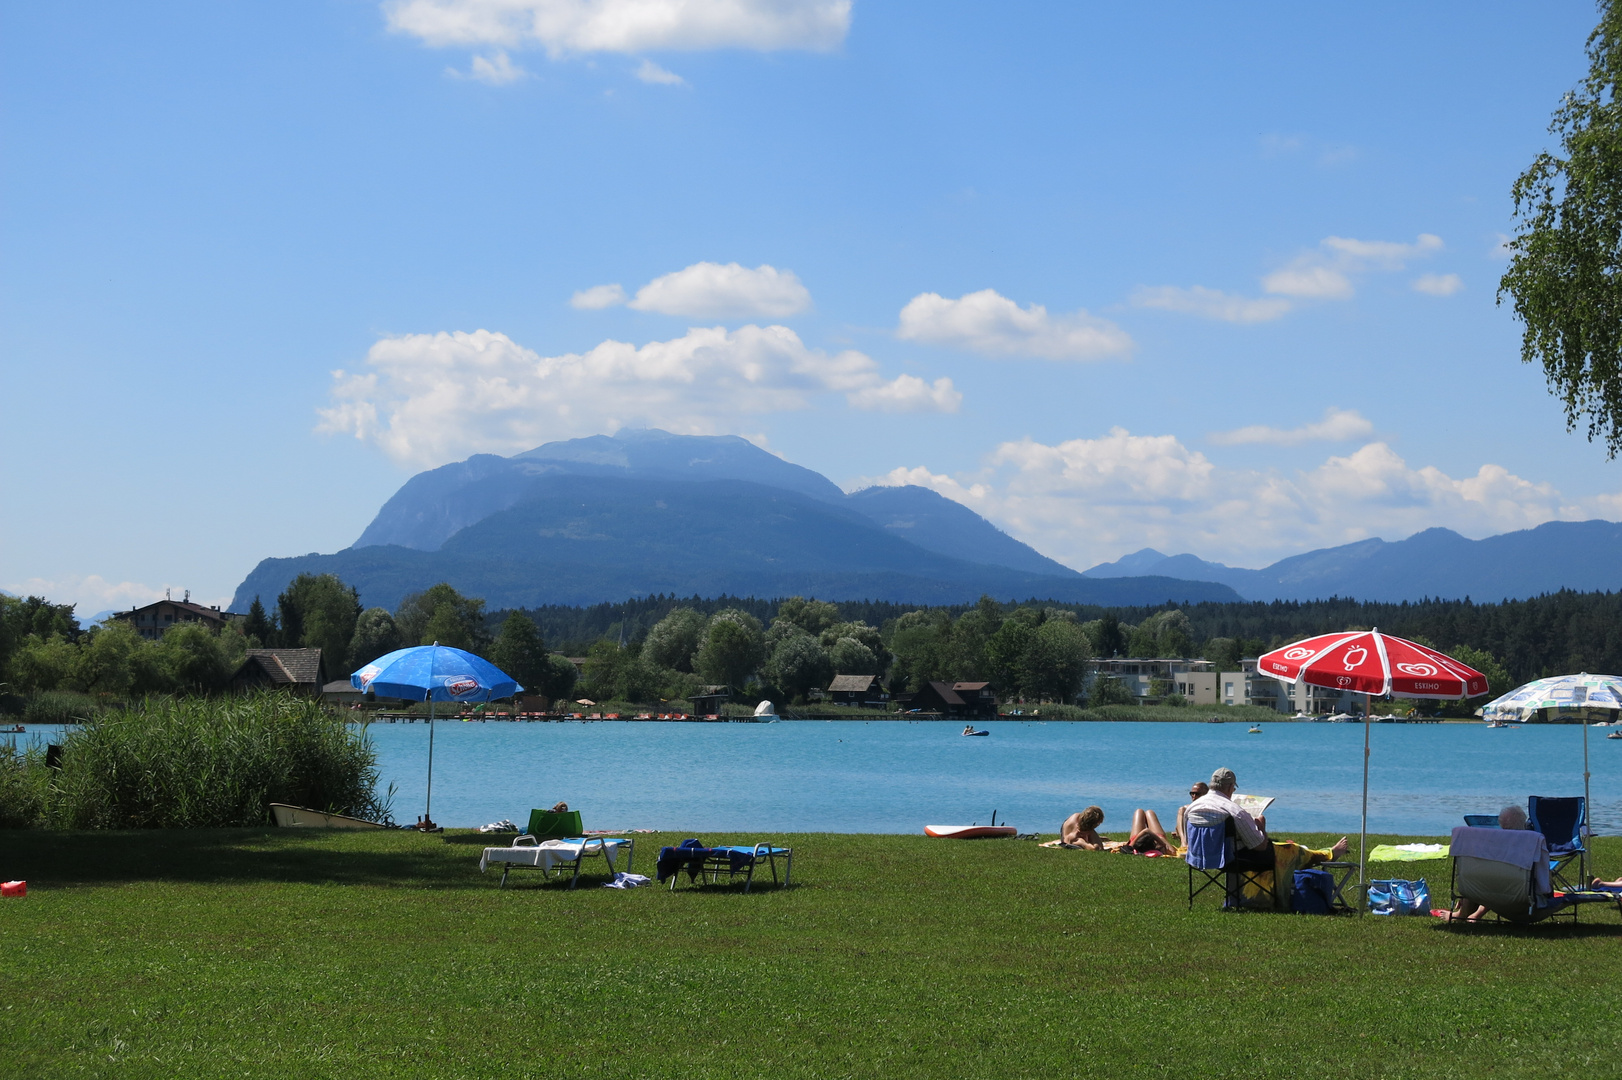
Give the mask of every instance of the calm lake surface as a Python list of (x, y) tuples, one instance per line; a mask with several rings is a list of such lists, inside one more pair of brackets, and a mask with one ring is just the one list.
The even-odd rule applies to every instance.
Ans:
[[(770, 724), (619, 722), (523, 723), (435, 723), (433, 818), (442, 825), (466, 828), (507, 817), (523, 826), (531, 809), (564, 801), (582, 812), (586, 828), (709, 831), (917, 833), (927, 824), (989, 823), (992, 811), (1022, 831), (1055, 833), (1065, 815), (1094, 802), (1106, 811), (1105, 834), (1125, 830), (1135, 806), (1156, 809), (1169, 830), (1190, 784), (1222, 765), (1236, 770), (1241, 791), (1278, 797), (1268, 816), (1270, 830), (1355, 833), (1359, 823), (1363, 728), (1353, 724), (1280, 723), (1251, 736), (1245, 723), (1071, 723), (1009, 720), (985, 723), (989, 738), (960, 737), (961, 724), (941, 721), (787, 721)], [(1372, 726), (1369, 830), (1410, 835), (1446, 835), (1468, 813), (1490, 813), (1530, 795), (1581, 795), (1583, 730), (1566, 725), (1489, 729), (1480, 724), (1384, 725)], [(423, 812), (429, 727), (420, 723), (370, 726), (384, 785), (395, 784), (394, 816), (407, 823)], [(1622, 740), (1606, 741), (1610, 728), (1588, 730), (1595, 832), (1622, 833)]]

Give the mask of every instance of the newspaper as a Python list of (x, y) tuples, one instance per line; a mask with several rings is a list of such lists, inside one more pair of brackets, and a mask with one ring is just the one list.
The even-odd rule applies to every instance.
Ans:
[(1255, 819), (1264, 816), (1267, 810), (1277, 797), (1242, 794), (1235, 793), (1232, 797), (1232, 801), (1247, 812)]

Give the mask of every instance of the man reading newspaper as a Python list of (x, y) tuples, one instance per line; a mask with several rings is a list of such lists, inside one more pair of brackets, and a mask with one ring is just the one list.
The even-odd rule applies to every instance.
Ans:
[[(1225, 827), (1227, 819), (1232, 819), (1235, 832), (1235, 857), (1229, 868), (1240, 870), (1271, 870), (1274, 865), (1274, 853), (1265, 831), (1265, 816), (1255, 817), (1235, 796), (1237, 783), (1235, 773), (1229, 768), (1218, 768), (1212, 773), (1209, 792), (1194, 801), (1188, 808), (1187, 821), (1192, 826)], [(1243, 800), (1264, 809), (1272, 800), (1258, 800), (1250, 796), (1242, 796)]]

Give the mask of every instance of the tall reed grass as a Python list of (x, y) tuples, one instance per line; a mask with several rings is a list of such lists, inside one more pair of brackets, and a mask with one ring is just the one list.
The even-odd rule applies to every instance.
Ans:
[(46, 770), (42, 755), (12, 756), (0, 771), (0, 798), (13, 805), (0, 807), (0, 823), (70, 829), (155, 828), (254, 826), (271, 821), (270, 802), (284, 802), (376, 820), (388, 815), (388, 799), (378, 797), (374, 748), (364, 730), (356, 731), (315, 702), (282, 694), (265, 693), (244, 698), (154, 700), (140, 706), (100, 713), (64, 737), (60, 771)]

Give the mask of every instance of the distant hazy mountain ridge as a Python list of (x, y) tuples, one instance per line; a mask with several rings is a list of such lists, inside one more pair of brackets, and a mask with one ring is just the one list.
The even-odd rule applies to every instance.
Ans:
[(405, 594), (443, 579), (496, 607), (594, 603), (657, 593), (877, 599), (934, 604), (972, 601), (984, 592), (1005, 599), (1040, 598), (1109, 604), (1157, 604), (1170, 600), (1232, 600), (1237, 595), (1223, 584), (1129, 577), (1106, 581), (1085, 578), (1004, 533), (972, 511), (922, 487), (870, 488), (849, 496), (821, 475), (778, 458), (738, 437), (679, 436), (660, 431), (634, 431), (549, 444), (511, 458), (483, 454), (412, 477), (383, 507), (352, 548), (334, 554), (263, 560), (238, 588), (233, 608), (276, 594), (299, 572), (333, 572), (360, 589), (364, 603), (393, 607)]
[(1106, 579), (1148, 574), (1226, 584), (1248, 600), (1304, 600), (1338, 596), (1390, 603), (1429, 597), (1489, 602), (1530, 597), (1566, 588), (1582, 591), (1622, 591), (1622, 523), (1595, 520), (1583, 522), (1550, 522), (1533, 528), (1473, 541), (1444, 528), (1431, 528), (1401, 541), (1389, 542), (1376, 538), (1292, 556), (1259, 570), (1228, 567), (1186, 554), (1169, 557), (1149, 548), (1085, 571), (1087, 578)]

